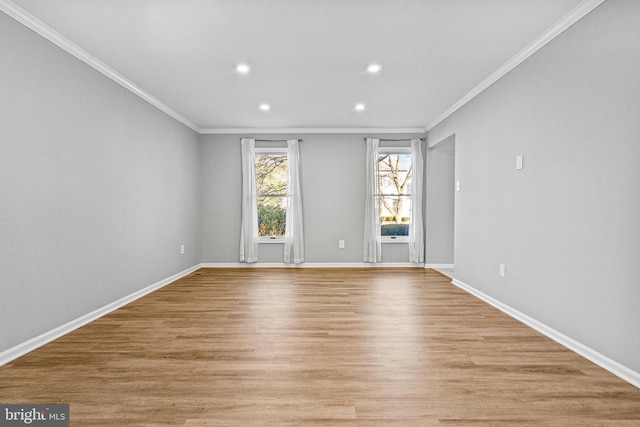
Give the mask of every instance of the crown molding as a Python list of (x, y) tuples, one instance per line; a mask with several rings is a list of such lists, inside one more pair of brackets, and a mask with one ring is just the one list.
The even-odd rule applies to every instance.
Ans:
[(421, 127), (395, 128), (372, 127), (352, 128), (319, 128), (296, 127), (292, 128), (209, 128), (200, 130), (200, 134), (340, 134), (385, 133), (385, 134), (392, 133), (417, 133), (422, 134), (426, 131)]
[(27, 27), (85, 63), (122, 86), (123, 87), (186, 126), (199, 133), (200, 131), (199, 127), (188, 119), (159, 100), (133, 83), (113, 69), (108, 66), (72, 42), (50, 27), (32, 15), (9, 0), (0, 0), (0, 10)]
[(465, 105), (490, 86), (539, 50), (560, 34), (589, 13), (606, 0), (584, 0), (576, 7), (501, 66), (483, 80), (462, 98), (425, 127), (391, 128), (366, 127), (360, 128), (309, 128), (305, 127), (295, 128), (207, 128), (201, 129), (193, 122), (136, 85), (119, 73), (90, 54), (32, 15), (9, 0), (0, 0), (0, 10), (85, 63), (176, 120), (200, 134), (287, 134), (304, 133), (308, 134), (383, 133), (416, 133), (421, 134), (427, 132)]
[(483, 80), (462, 98), (425, 127), (424, 131), (427, 132), (443, 121), (486, 89), (535, 53), (563, 32), (585, 16), (606, 0), (583, 0), (582, 2), (525, 47), (514, 56)]

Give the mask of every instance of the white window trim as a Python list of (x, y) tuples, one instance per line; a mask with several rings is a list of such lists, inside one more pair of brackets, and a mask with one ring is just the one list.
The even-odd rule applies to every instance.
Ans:
[[(411, 147), (406, 147), (379, 147), (378, 152), (380, 154), (406, 154), (411, 155)], [(399, 243), (404, 244), (408, 244), (410, 241), (409, 236), (380, 236), (382, 244), (397, 244)]]
[(285, 243), (285, 238), (282, 236), (259, 236), (258, 239), (258, 243), (261, 244), (281, 244)]
[[(287, 155), (289, 150), (285, 147), (263, 147), (257, 148), (257, 146), (254, 150), (254, 154), (282, 154)], [(284, 236), (258, 236), (258, 244), (284, 244), (285, 240)]]
[(274, 147), (270, 148), (262, 147), (260, 148), (255, 148), (254, 151), (255, 154), (288, 154), (288, 151), (286, 147)]
[(408, 244), (409, 242), (409, 237), (407, 236), (381, 236), (381, 243), (387, 243), (394, 244), (401, 243)]
[(411, 154), (411, 147), (379, 147), (379, 151), (378, 149), (379, 154)]

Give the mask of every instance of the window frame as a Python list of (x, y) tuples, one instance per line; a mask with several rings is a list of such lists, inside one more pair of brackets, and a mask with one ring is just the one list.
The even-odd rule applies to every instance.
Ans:
[[(408, 155), (411, 159), (411, 166), (413, 169), (413, 159), (411, 149), (411, 147), (400, 146), (398, 147), (378, 147), (378, 155), (394, 155), (392, 154)], [(409, 235), (405, 236), (381, 236), (381, 243), (402, 243), (407, 244), (411, 241)], [(408, 197), (411, 202), (411, 207), (413, 210), (413, 199), (410, 191), (409, 194), (405, 194), (401, 197)], [(382, 201), (378, 200), (386, 194), (379, 193), (375, 195), (378, 199), (377, 202), (378, 207)], [(409, 219), (409, 231), (412, 225), (411, 221), (412, 217), (410, 214)], [(375, 179), (379, 179), (379, 171)], [(380, 215), (379, 211), (377, 215)]]
[[(285, 147), (255, 147), (254, 150), (254, 165), (256, 160), (255, 156), (259, 154), (262, 155), (276, 155), (281, 156), (283, 155), (287, 157), (287, 169), (288, 167), (288, 149)], [(283, 244), (285, 241), (285, 236), (258, 236), (258, 244)], [(289, 197), (289, 183), (287, 178), (287, 193), (282, 197)], [(256, 204), (257, 206), (257, 201), (260, 196), (256, 191)], [(256, 234), (258, 231), (256, 229)]]

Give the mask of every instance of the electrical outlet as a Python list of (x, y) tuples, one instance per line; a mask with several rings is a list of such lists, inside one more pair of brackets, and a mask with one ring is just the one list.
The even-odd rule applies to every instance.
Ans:
[(458, 179), (458, 181), (456, 181), (456, 191), (459, 192), (461, 191), (461, 183)]
[(506, 277), (506, 268), (505, 264), (499, 264), (499, 273), (500, 277)]
[(340, 249), (344, 249), (345, 247), (345, 240), (339, 240), (339, 247)]
[(185, 251), (185, 246), (186, 245), (182, 244), (180, 246), (180, 254), (183, 255), (184, 255)]

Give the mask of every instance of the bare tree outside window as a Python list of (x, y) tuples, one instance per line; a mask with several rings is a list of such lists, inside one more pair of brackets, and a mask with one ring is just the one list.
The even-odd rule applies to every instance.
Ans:
[(379, 188), (381, 236), (406, 236), (409, 234), (411, 202), (411, 187), (412, 173), (411, 156), (408, 154), (380, 154), (378, 161), (378, 180)]
[(277, 237), (284, 236), (286, 223), (287, 172), (287, 154), (255, 154), (255, 170), (257, 197), (258, 219), (258, 236)]

